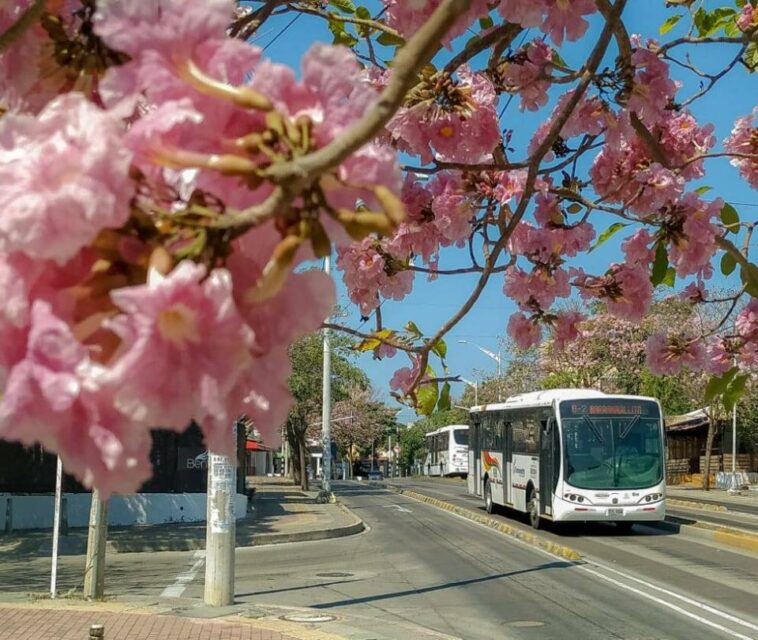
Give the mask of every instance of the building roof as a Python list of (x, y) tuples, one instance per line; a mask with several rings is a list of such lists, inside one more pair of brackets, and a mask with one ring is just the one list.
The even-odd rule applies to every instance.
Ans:
[(667, 432), (677, 432), (698, 429), (708, 425), (710, 423), (710, 419), (707, 413), (707, 408), (700, 409), (684, 414), (676, 416), (669, 416), (664, 419), (665, 427)]

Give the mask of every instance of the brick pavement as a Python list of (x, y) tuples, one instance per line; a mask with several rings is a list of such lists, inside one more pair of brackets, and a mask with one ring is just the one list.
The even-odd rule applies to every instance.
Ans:
[(104, 624), (105, 640), (298, 640), (293, 636), (285, 635), (279, 632), (226, 621), (212, 621), (165, 615), (94, 611), (81, 611), (22, 608), (0, 608), (0, 640), (88, 640), (90, 624)]

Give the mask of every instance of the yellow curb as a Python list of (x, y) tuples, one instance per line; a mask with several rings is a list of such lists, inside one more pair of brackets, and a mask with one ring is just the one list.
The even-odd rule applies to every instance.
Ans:
[(388, 485), (392, 491), (454, 513), (472, 521), (482, 524), (499, 532), (531, 545), (542, 549), (571, 561), (580, 561), (582, 557), (579, 552), (569, 547), (548, 541), (534, 534), (529, 533), (488, 516), (481, 515), (447, 502), (418, 493), (400, 488), (392, 487)]
[(727, 512), (728, 508), (722, 505), (713, 504), (687, 500), (676, 498), (670, 498), (666, 497), (666, 502), (668, 505), (686, 508), (710, 511)]
[(722, 544), (739, 548), (753, 552), (758, 553), (758, 536), (753, 536), (722, 531), (716, 531), (714, 534), (714, 540)]

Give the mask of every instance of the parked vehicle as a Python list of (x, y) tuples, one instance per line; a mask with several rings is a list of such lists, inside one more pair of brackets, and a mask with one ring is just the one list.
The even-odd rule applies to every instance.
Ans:
[(448, 425), (425, 435), (427, 456), (424, 465), (424, 475), (435, 476), (466, 476), (468, 472), (468, 437), (469, 427), (465, 425)]

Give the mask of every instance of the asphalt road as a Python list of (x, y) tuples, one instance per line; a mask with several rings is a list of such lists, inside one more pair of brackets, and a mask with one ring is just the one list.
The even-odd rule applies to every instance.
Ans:
[[(338, 484), (340, 498), (371, 527), (368, 532), (339, 540), (239, 549), (236, 564), (237, 600), (251, 605), (308, 606), (329, 614), (359, 616), (384, 632), (384, 637), (416, 638), (420, 635), (392, 633), (393, 625), (414, 624), (464, 640), (581, 638), (672, 639), (729, 638), (758, 639), (758, 558), (663, 535), (618, 535), (609, 529), (542, 534), (582, 550), (590, 561), (573, 564), (437, 508), (366, 484)], [(203, 560), (196, 552), (178, 553), (120, 554), (109, 558), (108, 587), (110, 594), (160, 597), (180, 593), (185, 597), (202, 598)], [(49, 565), (43, 558), (16, 564), (0, 563), (0, 589), (44, 587)], [(463, 485), (418, 483), (418, 487), (464, 502)], [(78, 582), (83, 566), (82, 558), (62, 558), (63, 584)]]

